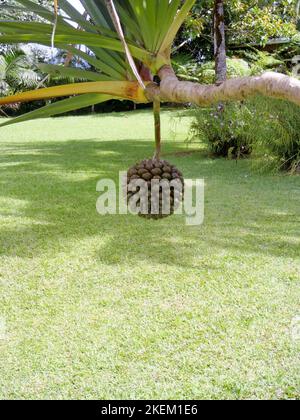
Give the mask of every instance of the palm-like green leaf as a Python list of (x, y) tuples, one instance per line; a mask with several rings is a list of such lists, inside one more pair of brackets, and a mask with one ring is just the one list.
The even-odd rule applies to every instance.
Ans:
[(23, 51), (17, 48), (13, 48), (0, 57), (0, 81), (2, 82), (2, 86), (6, 85), (6, 93), (11, 92), (15, 92), (19, 90), (26, 89), (31, 89), (36, 88), (40, 80), (39, 75), (36, 71), (34, 64), (30, 57)]
[(104, 81), (100, 81), (96, 82), (90, 82), (78, 83), (56, 86), (34, 90), (35, 91), (17, 93), (8, 97), (0, 98), (0, 106), (3, 105), (22, 102), (26, 102), (38, 100), (55, 98), (90, 93), (104, 94), (111, 96), (116, 96), (120, 98), (134, 100), (137, 102), (147, 102), (147, 99), (142, 88), (141, 88), (137, 82), (121, 81), (106, 82)]
[(180, 11), (177, 14), (174, 19), (170, 24), (168, 29), (161, 43), (159, 43), (159, 51), (160, 53), (164, 53), (166, 51), (170, 52), (172, 44), (179, 30), (186, 18), (188, 14), (195, 2), (195, 0), (186, 0)]
[(78, 68), (68, 67), (61, 65), (43, 64), (39, 64), (38, 67), (43, 73), (48, 74), (52, 76), (67, 77), (73, 78), (77, 80), (102, 81), (108, 81), (108, 78), (104, 75), (99, 74), (99, 73)]
[[(20, 28), (18, 23), (0, 22), (0, 31), (7, 34), (0, 37), (0, 42), (14, 44), (19, 42), (28, 43), (32, 43), (32, 40), (45, 45), (49, 45), (51, 42), (51, 37), (49, 41), (49, 35), (52, 33), (52, 29), (51, 25), (36, 23), (21, 23)], [(97, 47), (119, 52), (123, 52), (123, 48), (122, 43), (118, 40), (100, 35), (96, 36), (94, 34), (74, 29), (68, 29), (63, 26), (58, 25), (55, 36), (55, 44), (57, 45), (69, 43), (72, 45), (77, 44), (83, 44), (92, 47)], [(151, 55), (146, 50), (132, 45), (128, 45), (134, 57), (148, 64), (151, 64)]]
[[(104, 1), (94, 0), (80, 0), (85, 11), (82, 15), (72, 4), (70, 0), (59, 0), (60, 12), (56, 20), (55, 34), (52, 40), (53, 31), (54, 13), (49, 9), (30, 0), (16, 0), (20, 5), (20, 10), (33, 12), (43, 19), (45, 23), (37, 22), (0, 21), (0, 42), (8, 44), (36, 42), (50, 47), (53, 40), (56, 47), (63, 49), (87, 61), (93, 68), (94, 72), (60, 66), (44, 66), (43, 71), (68, 77), (76, 77), (83, 80), (114, 82), (112, 81), (134, 81), (138, 76), (134, 68), (142, 69), (141, 77), (151, 73), (153, 77), (163, 65), (171, 63), (170, 58), (171, 45), (182, 23), (196, 0), (186, 0), (181, 8), (182, 0), (114, 0), (114, 5), (119, 17), (127, 46), (136, 63), (128, 62), (129, 54), (125, 54), (124, 39), (119, 39), (120, 31), (116, 31), (115, 23)], [(139, 102), (143, 96), (139, 90), (128, 92), (128, 98)], [(84, 91), (82, 84), (72, 87), (72, 94), (80, 93)], [(117, 92), (112, 92), (108, 89), (103, 92), (109, 92), (109, 96), (125, 98)], [(80, 104), (80, 100), (72, 100), (72, 104)], [(43, 91), (47, 98), (52, 91)], [(150, 79), (148, 75), (143, 83), (147, 84)], [(31, 98), (36, 98), (36, 93), (33, 92)], [(51, 112), (59, 109), (53, 106)], [(68, 103), (62, 101), (61, 106)], [(84, 52), (82, 46), (87, 47)], [(97, 90), (94, 94), (101, 94)], [(148, 100), (144, 95), (144, 102)]]
[(107, 101), (114, 98), (113, 96), (97, 94), (86, 94), (78, 96), (56, 102), (26, 114), (7, 121), (0, 126), (7, 126), (13, 124), (17, 122), (23, 122), (39, 118), (44, 118), (69, 112), (78, 109), (83, 108)]

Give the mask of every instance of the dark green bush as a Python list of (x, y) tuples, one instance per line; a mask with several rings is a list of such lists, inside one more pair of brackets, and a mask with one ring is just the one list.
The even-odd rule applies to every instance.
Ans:
[[(182, 56), (178, 56), (173, 60), (173, 64), (175, 71), (177, 75), (181, 80), (198, 82), (205, 84), (210, 84), (215, 82), (215, 64), (212, 60), (204, 64), (201, 64), (187, 56)], [(227, 58), (227, 77), (230, 78), (248, 76), (251, 74), (251, 68), (245, 60), (237, 58)]]
[(236, 158), (249, 156), (253, 149), (259, 155), (266, 157), (269, 163), (279, 169), (294, 172), (300, 172), (300, 108), (286, 101), (256, 97), (244, 103), (225, 104), (217, 108), (207, 109), (193, 109), (194, 120), (191, 129), (190, 140), (198, 139), (207, 144), (210, 151), (214, 156)]
[(255, 98), (250, 104), (253, 111), (253, 132), (255, 135), (254, 139), (256, 144), (256, 148), (267, 151), (269, 156), (274, 159), (277, 167), (281, 169), (293, 172), (300, 172), (300, 108), (292, 103), (276, 99)]
[(249, 156), (252, 151), (252, 137), (249, 135), (251, 126), (252, 115), (247, 105), (241, 103), (235, 104), (221, 104), (217, 107), (208, 109), (196, 109), (193, 111), (194, 121), (191, 126), (190, 139), (199, 139), (207, 144), (212, 155), (219, 157), (239, 158)]

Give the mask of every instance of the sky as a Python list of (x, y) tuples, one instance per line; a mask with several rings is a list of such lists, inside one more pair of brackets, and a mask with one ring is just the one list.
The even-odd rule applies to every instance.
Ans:
[(84, 10), (84, 9), (81, 4), (80, 1), (81, 0), (68, 0), (68, 2), (78, 10), (81, 12), (85, 11)]
[[(83, 13), (84, 9), (80, 2), (80, 0), (68, 0), (69, 3), (76, 8), (79, 12)], [(39, 45), (40, 50), (44, 50), (49, 53), (49, 58), (51, 57), (52, 53), (52, 52), (51, 48), (47, 47), (42, 47), (44, 46)], [(29, 44), (23, 46), (23, 50), (28, 53), (32, 52), (31, 51), (31, 45)], [(75, 26), (76, 26), (75, 22), (74, 25)], [(71, 21), (70, 23), (72, 24)]]

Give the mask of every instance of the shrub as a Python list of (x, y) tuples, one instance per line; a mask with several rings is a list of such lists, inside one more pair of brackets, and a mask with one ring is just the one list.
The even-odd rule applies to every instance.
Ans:
[[(230, 78), (248, 76), (252, 73), (249, 65), (245, 60), (237, 58), (227, 58), (227, 77)], [(200, 67), (198, 75), (198, 79), (200, 83), (204, 83), (209, 84), (215, 82), (215, 63), (212, 61), (204, 64)]]
[(191, 127), (190, 140), (196, 139), (200, 139), (208, 145), (210, 151), (214, 156), (219, 157), (241, 158), (249, 156), (252, 151), (252, 137), (249, 135), (250, 133), (252, 114), (248, 107), (244, 103), (233, 104), (229, 103), (219, 105), (218, 108), (210, 109), (197, 109), (193, 110), (194, 120)]
[(289, 74), (290, 70), (288, 66), (288, 62), (283, 59), (279, 53), (279, 51), (274, 53), (270, 53), (265, 51), (260, 51), (254, 48), (250, 50), (244, 50), (236, 51), (236, 54), (244, 59), (248, 63), (250, 70), (250, 75), (257, 75), (261, 74), (266, 71), (274, 71), (285, 74)]
[(254, 116), (252, 125), (256, 128), (254, 141), (261, 150), (265, 149), (270, 157), (274, 158), (276, 163), (276, 167), (285, 170), (293, 172), (300, 172), (300, 122), (299, 107), (288, 102), (277, 99), (256, 98), (250, 105)]
[(266, 156), (269, 162), (278, 169), (300, 173), (300, 122), (299, 107), (290, 103), (277, 99), (268, 99), (260, 97), (256, 97), (244, 103), (236, 104), (225, 104), (216, 109), (193, 109), (194, 120), (191, 127), (190, 140), (199, 139), (207, 144), (211, 153), (215, 156), (236, 158), (249, 156), (254, 149), (257, 154)]
[[(199, 83), (210, 84), (215, 82), (215, 63), (211, 61), (201, 65), (195, 61), (189, 59), (189, 61), (185, 60), (185, 56), (178, 56), (176, 60), (174, 60), (173, 64), (178, 77), (183, 80), (199, 82)], [(249, 65), (245, 60), (237, 58), (227, 58), (227, 72), (228, 78), (247, 76), (251, 75), (251, 70)]]
[[(239, 50), (235, 51), (235, 56), (231, 58), (227, 57), (227, 78), (241, 77), (253, 75), (258, 75), (266, 71), (270, 70), (286, 74), (290, 74), (290, 69), (286, 63), (290, 60), (285, 60), (276, 53), (270, 53), (253, 48), (250, 50)], [(182, 80), (199, 82), (205, 84), (211, 84), (215, 82), (215, 61), (210, 61), (202, 64), (193, 59), (191, 56), (183, 54), (178, 54), (173, 61), (173, 66), (178, 77)], [(288, 44), (290, 48), (294, 44)]]

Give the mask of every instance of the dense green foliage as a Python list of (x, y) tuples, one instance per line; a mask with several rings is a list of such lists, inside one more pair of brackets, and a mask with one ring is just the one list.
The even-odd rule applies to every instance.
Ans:
[[(252, 43), (258, 45), (265, 45), (270, 39), (279, 38), (289, 38), (297, 34), (297, 25), (298, 21), (295, 0), (284, 0), (277, 2), (270, 0), (250, 0), (246, 1), (236, 0), (227, 0), (225, 3), (225, 15), (227, 46)], [(198, 0), (194, 6), (193, 10), (180, 33), (176, 43), (179, 52), (188, 53), (194, 58), (199, 61), (208, 60), (213, 58), (213, 36), (212, 32), (213, 10), (214, 0)]]
[[(15, 19), (17, 18), (23, 21), (42, 21), (43, 19), (36, 14), (27, 9), (26, 12), (20, 8), (19, 2), (15, 0), (0, 0), (1, 19), (13, 18)], [(43, 6), (48, 8), (48, 9), (53, 11), (54, 0), (30, 0), (38, 6)]]
[(208, 145), (210, 152), (215, 156), (235, 158), (248, 156), (254, 150), (257, 155), (265, 155), (264, 166), (268, 164), (278, 169), (282, 169), (294, 172), (300, 172), (300, 129), (299, 108), (295, 105), (280, 100), (257, 97), (244, 103), (234, 104), (225, 104), (216, 109), (193, 109), (194, 119), (191, 127), (190, 140), (195, 141), (200, 140)]
[[(182, 56), (172, 62), (177, 75), (181, 80), (193, 81), (206, 84), (210, 84), (215, 82), (215, 65), (213, 61), (207, 62), (201, 65), (197, 61), (193, 60), (188, 56)], [(227, 72), (228, 78), (247, 76), (251, 75), (251, 69), (249, 64), (245, 60), (241, 59), (233, 58), (235, 59), (227, 58)]]
[(217, 157), (227, 157), (235, 159), (248, 156), (252, 151), (252, 145), (253, 139), (251, 135), (252, 121), (253, 116), (248, 107), (243, 104), (235, 104), (227, 103), (225, 104), (220, 104), (218, 108), (194, 109), (193, 113), (195, 118), (192, 124), (189, 139), (192, 141), (197, 140), (207, 144), (211, 153)]
[[(16, 47), (8, 49), (0, 55), (0, 96), (7, 96), (15, 93), (37, 88), (40, 84), (42, 77), (36, 66), (37, 64), (34, 55), (28, 53), (19, 48)], [(5, 112), (19, 112), (20, 108), (19, 104), (14, 104), (4, 107)], [(20, 110), (24, 112), (23, 108)]]
[(274, 158), (277, 167), (294, 172), (300, 173), (300, 128), (299, 107), (288, 102), (277, 100), (270, 100), (259, 98), (252, 104), (253, 122), (252, 130), (255, 135), (254, 142), (258, 146), (258, 150), (266, 150), (268, 155)]
[[(287, 62), (281, 57), (279, 52), (270, 53), (252, 48), (251, 50), (238, 50), (233, 57), (227, 57), (227, 77), (230, 78), (248, 76), (259, 75), (266, 71), (274, 71), (288, 74), (292, 73), (291, 69)], [(193, 81), (206, 84), (215, 83), (215, 65), (214, 61), (209, 61), (202, 64), (191, 58), (192, 56), (180, 54), (173, 61), (173, 65), (178, 77), (183, 80)]]
[(18, 48), (12, 48), (4, 54), (0, 56), (0, 95), (4, 96), (28, 89), (32, 89), (38, 86), (40, 80), (40, 76), (36, 68), (36, 64), (33, 57), (29, 54)]
[(235, 0), (231, 0), (226, 2), (229, 23), (228, 24), (228, 40), (230, 44), (255, 43), (265, 45), (270, 39), (290, 37), (297, 33), (297, 29), (296, 0), (283, 0), (279, 1), (267, 0), (251, 0), (245, 1)]

